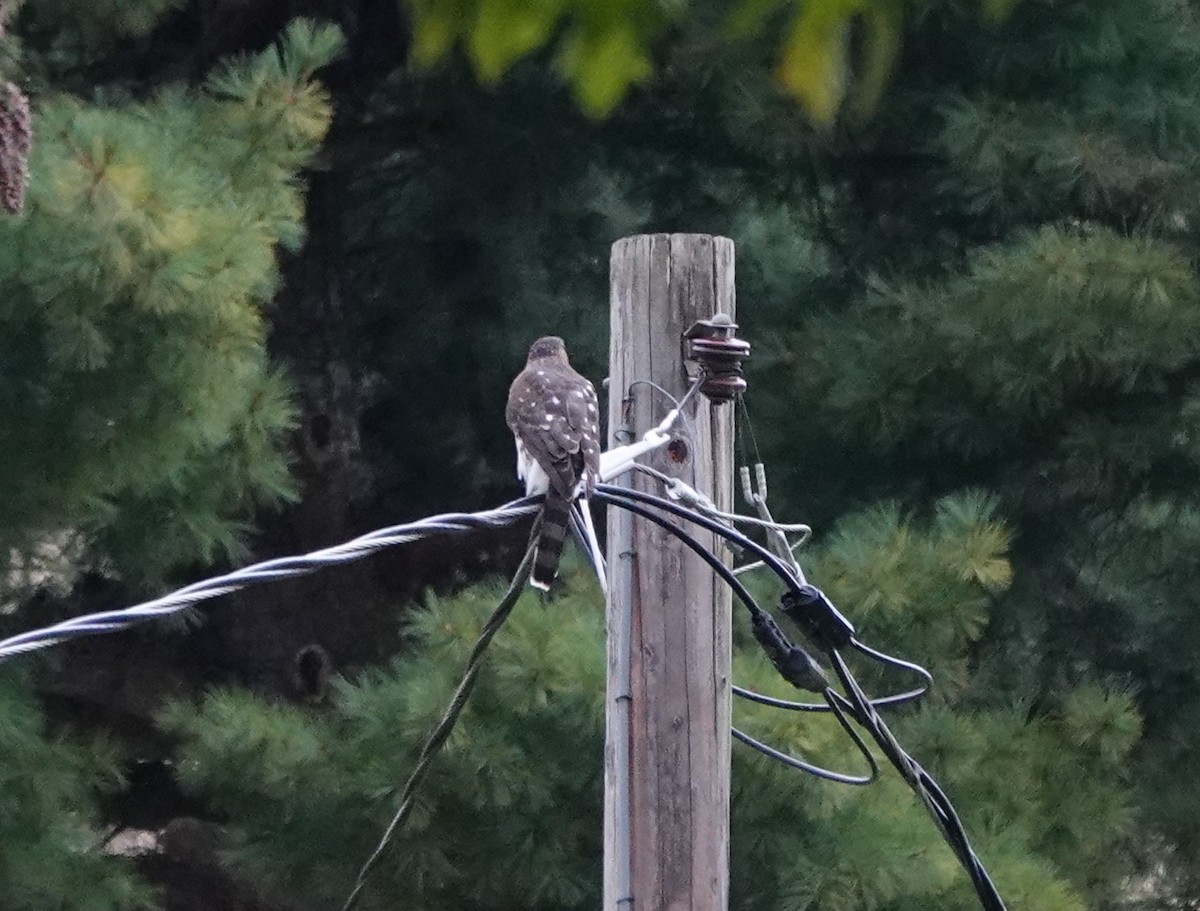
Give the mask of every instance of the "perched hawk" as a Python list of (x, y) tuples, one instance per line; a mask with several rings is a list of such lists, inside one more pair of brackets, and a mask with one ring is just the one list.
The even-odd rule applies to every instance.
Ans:
[(531, 345), (526, 366), (511, 385), (505, 418), (515, 437), (518, 478), (524, 480), (527, 495), (545, 494), (543, 516), (531, 584), (546, 591), (557, 574), (559, 560), (571, 518), (572, 504), (580, 497), (578, 516), (588, 541), (589, 556), (595, 563), (600, 557), (586, 501), (599, 480), (600, 436), (597, 394), (592, 384), (570, 366), (562, 339), (544, 336)]

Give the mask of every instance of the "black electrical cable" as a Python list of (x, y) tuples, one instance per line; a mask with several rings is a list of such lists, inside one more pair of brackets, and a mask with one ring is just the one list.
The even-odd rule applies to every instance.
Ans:
[[(843, 643), (880, 662), (917, 671), (928, 679), (928, 671), (869, 648), (855, 638), (853, 626), (833, 606), (819, 589), (809, 586), (799, 586), (788, 568), (774, 555), (734, 529), (671, 502), (637, 490), (601, 485), (596, 489), (603, 495), (624, 495), (629, 499), (659, 507), (756, 553), (790, 588), (784, 599), (784, 610), (814, 637), (825, 650), (849, 698), (828, 690), (835, 699), (830, 705), (840, 704), (866, 729), (910, 787), (924, 803), (938, 828), (971, 879), (976, 892), (986, 911), (1005, 911), (1005, 905), (982, 862), (975, 853), (952, 804), (933, 778), (903, 749), (861, 688), (836, 647)], [(664, 526), (674, 531), (674, 525), (666, 522)]]
[[(791, 711), (818, 713), (827, 713), (832, 711), (827, 704), (819, 703), (796, 702), (766, 695), (735, 684), (731, 688), (734, 694), (740, 698), (774, 708)], [(924, 688), (882, 697), (873, 697), (870, 701), (875, 707), (891, 707), (915, 701), (928, 691)]]
[(275, 558), (190, 584), (165, 595), (125, 608), (72, 617), (46, 627), (22, 632), (0, 641), (0, 663), (15, 656), (62, 643), (74, 638), (122, 631), (138, 624), (178, 613), (199, 603), (256, 584), (301, 576), (332, 566), (363, 558), (384, 548), (413, 542), (435, 533), (460, 533), (477, 529), (508, 527), (518, 518), (535, 513), (540, 507), (539, 497), (524, 497), (491, 510), (475, 513), (448, 513), (376, 530), (349, 541), (306, 554)]
[[(749, 610), (756, 637), (783, 677), (800, 688), (820, 693), (827, 701), (825, 705), (790, 702), (734, 686), (733, 691), (742, 698), (772, 707), (796, 711), (832, 711), (871, 767), (869, 778), (826, 770), (782, 753), (733, 728), (734, 737), (786, 765), (833, 781), (862, 785), (877, 777), (878, 767), (864, 740), (849, 722), (850, 717), (865, 728), (923, 803), (970, 876), (986, 911), (1004, 911), (1004, 904), (971, 844), (950, 800), (929, 774), (902, 748), (876, 709), (917, 699), (927, 687), (869, 700), (847, 667), (837, 647), (848, 646), (876, 662), (920, 675), (928, 686), (933, 678), (923, 667), (870, 648), (855, 637), (853, 627), (820, 590), (797, 579), (791, 567), (738, 530), (665, 499), (633, 489), (603, 484), (597, 486), (597, 498), (656, 523), (688, 545), (726, 582)], [(514, 515), (533, 508), (537, 499), (527, 497), (486, 513), (445, 515), (373, 532), (345, 544), (303, 556), (279, 558), (193, 584), (161, 598), (131, 608), (75, 618), (49, 628), (27, 632), (0, 643), (0, 659), (61, 641), (72, 636), (111, 632), (257, 582), (301, 575), (330, 564), (358, 558), (383, 547), (414, 540), (433, 531), (459, 531), (508, 523)], [(754, 553), (789, 587), (780, 606), (827, 653), (848, 698), (830, 687), (821, 668), (803, 648), (793, 645), (724, 563), (679, 527), (652, 511), (652, 507), (677, 516)], [(443, 718), (427, 739), (412, 774), (402, 790), (402, 801), (378, 846), (361, 870), (343, 911), (353, 909), (371, 871), (412, 808), (412, 800), (435, 755), (451, 731), (478, 676), (479, 660), (515, 603), (532, 564), (535, 536), (505, 597), (488, 620), (469, 657), (465, 673)]]
[(602, 591), (607, 584), (604, 580), (606, 572), (602, 553), (593, 552), (592, 543), (581, 510), (581, 503), (577, 500), (572, 506), (569, 513), (569, 524), (572, 535), (580, 552), (587, 561), (601, 582)]
[[(920, 692), (924, 692), (927, 686), (933, 685), (933, 678), (928, 670), (919, 665), (887, 654), (867, 646), (856, 638), (852, 637), (849, 644), (858, 652), (878, 662), (911, 672), (923, 678), (926, 682), (926, 686), (921, 688)], [(871, 700), (877, 703), (879, 700)]]
[[(598, 502), (605, 502), (604, 496), (620, 496), (662, 509), (704, 528), (759, 556), (786, 584), (793, 585), (794, 581), (786, 565), (768, 550), (737, 530), (667, 499), (630, 488), (601, 484), (596, 489)], [(828, 705), (778, 700), (735, 685), (732, 690), (739, 697), (781, 709), (821, 713), (831, 711)], [(851, 644), (868, 656), (918, 674), (928, 683), (932, 683), (932, 677), (926, 669), (870, 649), (852, 637)], [(925, 693), (926, 687), (869, 700), (876, 705), (895, 705), (915, 700)], [(761, 618), (769, 616), (738, 581), (734, 592), (746, 592), (746, 598), (739, 594), (739, 598), (750, 611), (752, 622), (762, 622)], [(708, 562), (722, 575), (728, 568), (714, 557)], [(662, 526), (673, 532), (679, 532), (674, 525)], [(823, 682), (814, 692), (824, 692)]]
[[(639, 490), (601, 483), (596, 489), (602, 503), (605, 495), (614, 495), (659, 508), (705, 529), (756, 555), (791, 589), (796, 588), (796, 582), (789, 569), (776, 555), (738, 530), (674, 502)], [(932, 683), (932, 675), (919, 665), (886, 655), (863, 644), (853, 636), (853, 628), (821, 594), (821, 603), (836, 616), (827, 620), (828, 624), (841, 624), (850, 631), (845, 640), (854, 648), (872, 659), (918, 674), (928, 684)], [(925, 693), (925, 686), (915, 690), (870, 700), (874, 703), (888, 705), (910, 701)], [(803, 711), (822, 711), (806, 702), (777, 707)], [(751, 619), (760, 614), (770, 616), (754, 601)], [(818, 590), (809, 585), (804, 588), (820, 594)], [(717, 562), (724, 569), (724, 564)]]
[(634, 501), (635, 498), (625, 496), (626, 489), (609, 485), (598, 485), (593, 498), (599, 502), (625, 509), (660, 526), (677, 537), (705, 561), (729, 585), (733, 592), (753, 616), (766, 613), (732, 571), (705, 547), (681, 529)]
[[(714, 554), (680, 528), (646, 508), (609, 490), (601, 491), (598, 487), (594, 498), (599, 502), (622, 508), (658, 525), (674, 535), (704, 560), (729, 586), (753, 616), (769, 616), (757, 603), (742, 583)], [(871, 768), (870, 776), (864, 778), (823, 768), (792, 757), (770, 747), (734, 728), (732, 734), (742, 742), (790, 766), (836, 782), (851, 784), (865, 784), (874, 780), (878, 771), (877, 763), (862, 739), (849, 725), (841, 710), (854, 708), (826, 685), (824, 689), (835, 701), (829, 704), (828, 710), (833, 712)], [(835, 707), (841, 702), (841, 709)]]
[(777, 556), (747, 536), (731, 527), (669, 500), (632, 488), (620, 487), (608, 484), (599, 484), (596, 488), (597, 495), (614, 495), (662, 509), (718, 535), (755, 554), (784, 581), (790, 584), (795, 584), (788, 569)]
[(870, 772), (867, 776), (854, 776), (822, 768), (782, 752), (753, 738), (736, 728), (732, 728), (732, 735), (745, 744), (790, 767), (830, 781), (851, 785), (869, 785), (877, 779), (879, 771), (878, 765), (862, 737), (850, 724), (843, 711), (833, 699), (837, 694), (830, 690), (829, 694), (831, 700), (828, 707), (869, 764)]
[(395, 834), (411, 812), (416, 792), (430, 768), (433, 759), (452, 731), (477, 679), (481, 660), (492, 639), (508, 618), (520, 595), (531, 570), (536, 550), (537, 535), (541, 524), (540, 517), (534, 524), (526, 553), (504, 596), (484, 625), (468, 657), (462, 677), (442, 718), (425, 741), (413, 770), (401, 791), (400, 801), (393, 817), (376, 848), (361, 867), (351, 891), (342, 907), (342, 911), (352, 911), (361, 895), (370, 874), (385, 852)]
[(887, 726), (885, 721), (873, 708), (837, 650), (832, 649), (830, 655), (835, 671), (856, 708), (854, 718), (867, 729), (893, 765), (925, 805), (949, 845), (972, 880), (976, 892), (986, 911), (1006, 911), (1004, 902), (982, 862), (972, 847), (963, 825), (948, 797), (933, 778), (903, 748)]
[[(795, 588), (796, 582), (786, 565), (776, 555), (736, 529), (667, 499), (634, 489), (602, 484), (596, 488), (600, 494), (614, 494), (665, 510), (724, 538), (741, 548), (753, 551), (788, 587)], [(821, 600), (836, 616), (836, 621), (849, 628), (851, 634), (845, 638), (851, 647), (874, 660), (918, 675), (925, 681), (926, 687), (888, 697), (872, 700), (873, 703), (892, 704), (911, 700), (922, 693), (933, 681), (932, 675), (920, 665), (897, 658), (869, 647), (853, 636), (853, 628), (821, 594)], [(806, 586), (810, 590), (820, 593), (811, 586)]]
[[(933, 681), (932, 676), (926, 669), (870, 648), (852, 638), (850, 642), (852, 646), (875, 660), (916, 673), (926, 681), (925, 685), (912, 690), (883, 697), (875, 697), (869, 700), (872, 706), (895, 706), (915, 701), (925, 694)], [(791, 701), (768, 696), (733, 684), (732, 689), (734, 694), (744, 699), (772, 707), (785, 710), (817, 713), (830, 711), (830, 707), (826, 704)], [(785, 678), (799, 686), (797, 682), (784, 673)], [(811, 688), (815, 692), (823, 692), (823, 689)]]

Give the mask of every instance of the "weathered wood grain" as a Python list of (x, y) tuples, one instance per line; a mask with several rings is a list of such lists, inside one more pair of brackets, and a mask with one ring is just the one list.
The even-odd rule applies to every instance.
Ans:
[[(619, 509), (609, 509), (608, 697), (606, 722), (604, 911), (726, 911), (728, 891), (730, 704), (730, 595), (703, 561), (668, 533)], [(680, 339), (693, 322), (719, 311), (735, 315), (733, 243), (706, 235), (659, 235), (624, 238), (612, 248), (609, 425), (611, 442), (626, 442), (656, 425), (672, 406), (663, 394), (636, 381), (650, 380), (680, 398), (689, 386)], [(661, 448), (647, 462), (708, 494), (723, 510), (732, 508), (733, 430), (732, 405), (716, 406), (697, 395), (674, 430), (687, 444), (687, 458), (676, 463)], [(661, 494), (645, 476), (632, 473), (621, 482)], [(711, 536), (690, 526), (688, 531), (712, 549)]]

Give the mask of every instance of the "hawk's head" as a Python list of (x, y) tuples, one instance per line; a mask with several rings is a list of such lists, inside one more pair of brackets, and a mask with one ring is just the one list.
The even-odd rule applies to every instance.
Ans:
[(531, 364), (536, 361), (551, 359), (567, 363), (568, 359), (564, 343), (560, 337), (548, 336), (540, 338), (533, 343), (529, 351), (527, 363)]

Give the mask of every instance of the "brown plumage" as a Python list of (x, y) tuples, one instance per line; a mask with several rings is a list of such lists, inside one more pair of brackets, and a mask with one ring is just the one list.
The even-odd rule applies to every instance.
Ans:
[(578, 496), (589, 497), (599, 479), (600, 438), (598, 400), (593, 385), (571, 367), (561, 338), (544, 336), (531, 346), (525, 369), (512, 381), (505, 418), (516, 440), (518, 477), (525, 481), (527, 495), (546, 494), (546, 498), (537, 556), (530, 582), (544, 590), (557, 574), (557, 566), (566, 534), (571, 502)]

